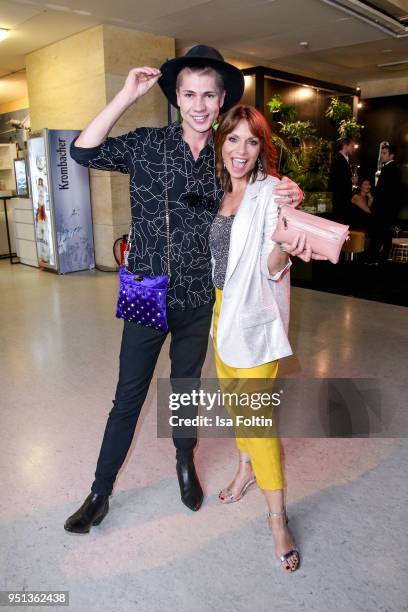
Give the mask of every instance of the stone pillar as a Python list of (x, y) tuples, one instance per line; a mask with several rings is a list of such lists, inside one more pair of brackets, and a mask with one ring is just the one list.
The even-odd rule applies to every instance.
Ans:
[[(83, 129), (96, 114), (101, 111), (121, 88), (128, 73), (131, 68), (144, 65), (158, 67), (168, 58), (175, 56), (175, 39), (108, 25), (101, 25), (72, 36), (27, 55), (26, 66), (32, 131), (43, 128), (66, 129)], [(116, 265), (112, 253), (112, 246), (115, 239), (128, 231), (130, 217), (128, 176), (119, 173), (90, 170), (91, 195), (96, 261), (97, 266), (106, 269), (115, 269)], [(167, 101), (157, 85), (153, 90), (127, 111), (113, 128), (111, 135), (123, 134), (137, 127), (166, 125), (167, 121)]]

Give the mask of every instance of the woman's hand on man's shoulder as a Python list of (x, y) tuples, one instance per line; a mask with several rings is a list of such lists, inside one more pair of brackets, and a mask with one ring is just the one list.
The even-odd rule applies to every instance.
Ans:
[(303, 192), (299, 186), (291, 179), (285, 176), (281, 179), (274, 183), (272, 192), (275, 197), (276, 202), (281, 205), (287, 205), (297, 207), (301, 204), (304, 196)]

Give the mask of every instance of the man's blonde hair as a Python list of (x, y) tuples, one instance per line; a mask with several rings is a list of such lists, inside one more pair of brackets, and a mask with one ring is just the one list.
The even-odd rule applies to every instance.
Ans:
[(183, 77), (186, 74), (190, 74), (195, 73), (201, 76), (214, 76), (217, 89), (220, 95), (224, 91), (225, 87), (223, 77), (214, 68), (207, 66), (199, 67), (201, 66), (187, 66), (181, 70), (178, 74), (176, 82), (176, 90), (180, 89)]

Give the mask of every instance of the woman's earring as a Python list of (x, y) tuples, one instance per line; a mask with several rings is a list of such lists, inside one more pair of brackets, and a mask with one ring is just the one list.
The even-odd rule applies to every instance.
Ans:
[(258, 167), (258, 171), (262, 173), (264, 173), (264, 169), (260, 158), (258, 157), (257, 163)]
[(226, 169), (226, 165), (224, 159), (223, 161), (223, 165), (224, 171)]

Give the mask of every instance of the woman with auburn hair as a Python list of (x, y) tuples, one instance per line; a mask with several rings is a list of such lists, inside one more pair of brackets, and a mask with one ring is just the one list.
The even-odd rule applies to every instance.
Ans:
[[(263, 115), (253, 107), (240, 105), (233, 108), (224, 115), (217, 130), (215, 146), (217, 175), (224, 191), (224, 197), (210, 230), (210, 240), (216, 296), (212, 332), (217, 374), (222, 386), (229, 385), (228, 391), (238, 387), (240, 392), (259, 383), (250, 379), (275, 379), (277, 372), (279, 359), (292, 354), (287, 335), (289, 315), (290, 266), (289, 253), (306, 261), (322, 258), (313, 254), (304, 234), (298, 235), (292, 244), (276, 244), (271, 237), (277, 223), (278, 206), (272, 193), (273, 188), (279, 180), (276, 165), (276, 151), (272, 143), (270, 129)], [(220, 502), (225, 504), (239, 501), (251, 485), (257, 482), (265, 496), (268, 508), (268, 520), (275, 542), (276, 553), (286, 571), (295, 571), (299, 568), (300, 556), (288, 527), (283, 492), (284, 483), (281, 462), (281, 450), (279, 437), (251, 437), (248, 431), (246, 436), (236, 438), (239, 458), (238, 470), (233, 480), (219, 495)], [(228, 406), (229, 413), (234, 412), (234, 407)]]

